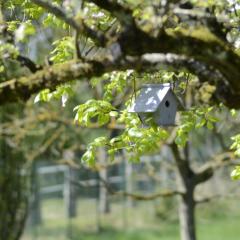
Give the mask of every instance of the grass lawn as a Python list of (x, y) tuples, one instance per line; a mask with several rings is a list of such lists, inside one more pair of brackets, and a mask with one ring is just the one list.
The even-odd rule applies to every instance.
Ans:
[[(177, 217), (167, 221), (157, 218), (154, 213), (153, 205), (151, 202), (139, 204), (137, 207), (124, 210), (124, 205), (118, 204), (112, 204), (112, 210), (110, 214), (99, 216), (96, 215), (96, 208), (94, 200), (80, 201), (78, 208), (78, 217), (70, 221), (65, 218), (63, 204), (60, 200), (46, 200), (43, 205), (43, 225), (36, 227), (27, 229), (22, 240), (65, 240), (69, 239), (76, 240), (176, 240), (180, 239)], [(234, 203), (231, 202), (226, 205), (221, 203), (216, 204), (201, 205), (197, 211), (197, 234), (199, 240), (239, 240), (240, 232), (240, 206), (235, 199)], [(101, 231), (96, 231), (100, 221), (102, 227)]]

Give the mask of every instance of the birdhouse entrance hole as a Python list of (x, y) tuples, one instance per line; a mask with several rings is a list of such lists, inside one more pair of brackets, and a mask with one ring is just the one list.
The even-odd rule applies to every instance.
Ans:
[(166, 99), (165, 106), (168, 107), (170, 106), (170, 102), (167, 100)]

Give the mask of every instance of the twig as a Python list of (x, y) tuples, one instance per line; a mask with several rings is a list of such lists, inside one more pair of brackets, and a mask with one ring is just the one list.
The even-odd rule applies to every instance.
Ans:
[(37, 71), (42, 69), (42, 66), (40, 66), (36, 64), (30, 59), (24, 56), (20, 55), (18, 55), (16, 59), (18, 61), (19, 61), (22, 66), (26, 66), (32, 73), (38, 72)]
[(82, 21), (79, 23), (76, 21), (75, 21), (73, 17), (69, 17), (61, 8), (50, 3), (46, 1), (42, 0), (31, 0), (32, 2), (41, 7), (45, 9), (49, 12), (65, 22), (66, 23), (75, 29), (76, 31), (81, 32), (85, 34), (89, 37), (91, 38), (101, 46), (105, 46), (106, 42), (105, 34), (100, 31), (94, 30), (90, 28)]
[(33, 152), (28, 154), (28, 160), (31, 162), (38, 156), (46, 151), (49, 146), (58, 138), (63, 131), (64, 130), (63, 126), (59, 128), (58, 128), (52, 136), (48, 139), (47, 140), (41, 147), (36, 150), (38, 151), (33, 151)]
[[(109, 183), (108, 183), (103, 179), (99, 176), (99, 180), (104, 184), (104, 186), (108, 192), (112, 195), (130, 197), (136, 200), (143, 201), (147, 201), (152, 200), (163, 197), (164, 198), (171, 197), (177, 195), (181, 195), (184, 193), (177, 191), (168, 191), (151, 194), (145, 195), (136, 193), (132, 193), (124, 191), (116, 191), (111, 187)], [(88, 184), (77, 181), (73, 181), (72, 179), (71, 183), (75, 184), (76, 186), (83, 187), (89, 187), (89, 185)]]
[(115, 0), (103, 0), (105, 1), (99, 0), (87, 0), (88, 2), (92, 2), (98, 6), (99, 7), (108, 11), (112, 15), (118, 19), (120, 23), (124, 26), (130, 25), (134, 25), (135, 27), (135, 22), (133, 17), (132, 15), (133, 11), (131, 9), (124, 6), (120, 4)]

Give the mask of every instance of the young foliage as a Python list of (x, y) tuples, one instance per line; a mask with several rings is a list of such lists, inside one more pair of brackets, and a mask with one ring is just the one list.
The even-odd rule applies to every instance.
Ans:
[(65, 37), (61, 39), (54, 42), (53, 44), (55, 47), (55, 48), (51, 53), (51, 55), (50, 60), (54, 62), (55, 63), (60, 63), (64, 62), (73, 58), (74, 54), (74, 48), (75, 50), (74, 42), (72, 37)]
[(200, 107), (194, 107), (187, 111), (183, 112), (182, 113), (180, 126), (178, 127), (176, 139), (175, 140), (176, 144), (182, 147), (185, 146), (186, 142), (187, 142), (189, 133), (193, 130), (195, 130), (205, 126), (209, 129), (213, 129), (213, 124), (217, 122), (219, 120), (213, 115), (214, 111), (214, 107), (204, 106)]
[(232, 171), (231, 176), (233, 180), (240, 180), (240, 166), (236, 166), (234, 170)]
[(57, 87), (55, 91), (51, 92), (50, 91), (49, 89), (42, 90), (41, 92), (37, 94), (34, 100), (34, 103), (41, 102), (48, 102), (52, 99), (59, 99), (61, 98), (62, 105), (64, 108), (69, 97), (73, 95), (73, 90), (71, 85), (69, 84), (64, 84), (66, 85), (61, 85)]
[(115, 115), (114, 111), (116, 110), (109, 102), (102, 100), (97, 100), (91, 99), (86, 102), (86, 103), (79, 105), (74, 108), (74, 111), (76, 111), (76, 114), (74, 120), (80, 124), (81, 125), (86, 126), (90, 126), (93, 122), (97, 122), (99, 126), (105, 125), (109, 122), (111, 115)]

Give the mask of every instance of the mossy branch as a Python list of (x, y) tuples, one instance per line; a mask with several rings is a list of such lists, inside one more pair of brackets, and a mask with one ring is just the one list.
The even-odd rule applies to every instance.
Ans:
[(25, 100), (29, 99), (31, 95), (38, 92), (43, 89), (48, 88), (51, 90), (55, 89), (57, 85), (75, 80), (88, 79), (95, 76), (99, 76), (107, 72), (121, 70), (134, 69), (139, 72), (150, 72), (159, 71), (159, 69), (184, 71), (197, 75), (202, 82), (210, 81), (214, 81), (218, 84), (213, 95), (216, 101), (223, 102), (229, 107), (240, 108), (240, 92), (232, 92), (231, 87), (228, 83), (228, 78), (222, 75), (219, 71), (215, 70), (210, 66), (201, 62), (185, 56), (181, 56), (174, 54), (145, 54), (139, 57), (133, 57), (127, 56), (126, 59), (120, 61), (116, 60), (103, 59), (98, 61), (91, 61), (83, 62), (79, 60), (66, 62), (67, 63), (58, 64), (46, 67), (29, 76), (22, 77), (4, 82), (0, 83), (0, 105), (9, 102), (13, 102), (19, 100)]

